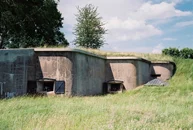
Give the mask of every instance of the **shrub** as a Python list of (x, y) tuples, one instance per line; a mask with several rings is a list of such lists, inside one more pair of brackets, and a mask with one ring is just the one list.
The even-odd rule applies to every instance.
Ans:
[(184, 49), (180, 50), (180, 55), (182, 58), (189, 59), (193, 59), (193, 49), (187, 48), (182, 48)]
[(167, 48), (169, 49), (165, 48), (167, 49), (162, 50), (162, 54), (167, 55), (169, 55), (175, 57), (179, 57), (180, 56), (180, 52), (179, 49), (175, 48)]
[(167, 55), (174, 57), (178, 57), (186, 59), (193, 59), (193, 49), (189, 48), (184, 48), (180, 50), (176, 48), (167, 48), (162, 50), (162, 54)]

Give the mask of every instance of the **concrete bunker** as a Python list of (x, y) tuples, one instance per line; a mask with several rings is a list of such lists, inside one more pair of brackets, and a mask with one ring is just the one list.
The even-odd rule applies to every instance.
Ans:
[[(141, 58), (133, 57), (105, 57), (96, 55), (88, 52), (75, 49), (57, 48), (48, 48), (44, 49), (40, 48), (41, 49), (24, 49), (0, 50), (0, 83), (5, 83), (1, 87), (0, 97), (6, 97), (11, 95), (18, 96), (28, 94), (28, 93), (33, 94), (39, 92), (50, 94), (64, 94), (68, 96), (75, 95), (80, 96), (99, 95), (104, 93), (104, 89), (103, 84), (105, 82), (109, 84), (109, 88), (105, 91), (114, 92), (121, 91), (123, 86), (127, 90), (133, 89), (141, 85), (145, 84), (149, 81), (156, 77), (158, 77), (165, 81), (173, 76), (176, 68), (175, 63), (171, 62), (151, 62), (147, 60)], [(121, 81), (119, 83), (116, 81)]]

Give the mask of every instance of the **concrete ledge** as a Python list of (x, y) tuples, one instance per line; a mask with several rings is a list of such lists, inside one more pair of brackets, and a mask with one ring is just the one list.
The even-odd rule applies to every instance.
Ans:
[(149, 63), (164, 63), (162, 64), (166, 63), (166, 64), (168, 63), (176, 65), (175, 64), (175, 63), (171, 61), (149, 61), (149, 60), (138, 57), (124, 57), (124, 56), (122, 57), (118, 56), (120, 57), (116, 56), (112, 57), (111, 56), (107, 57), (98, 55), (93, 53), (78, 49), (66, 48), (17, 48), (15, 49), (0, 49), (0, 53), (2, 50), (2, 52), (15, 51), (13, 52), (21, 51), (25, 51), (23, 52), (28, 51), (43, 52), (73, 52), (83, 54), (90, 56), (91, 56), (103, 59), (112, 60), (137, 60)]
[(99, 58), (103, 59), (112, 60), (128, 60), (126, 59), (131, 60), (138, 60), (143, 61), (148, 63), (152, 63), (151, 62), (145, 59), (137, 57), (106, 57), (97, 55), (93, 53), (82, 50), (77, 49), (65, 48), (35, 48), (34, 51), (37, 52), (74, 52), (83, 54)]
[(174, 62), (170, 61), (151, 61), (151, 63), (166, 63), (169, 64), (167, 63), (176, 64)]
[(12, 48), (14, 49), (0, 49), (0, 51), (19, 51), (20, 50), (25, 51), (30, 50), (34, 50), (34, 48), (14, 48), (16, 49)]
[(137, 57), (106, 57), (107, 60), (136, 60), (143, 61), (149, 63), (151, 63), (151, 61), (141, 58)]
[(0, 53), (2, 54), (3, 53), (18, 54), (22, 54), (27, 53), (25, 54), (30, 54), (34, 53), (34, 49), (25, 49), (21, 48), (23, 49), (0, 49)]
[(102, 56), (96, 55), (96, 54), (81, 50), (77, 49), (65, 48), (34, 48), (34, 51), (37, 52), (74, 52), (87, 55), (99, 58), (104, 59), (105, 59), (107, 58)]

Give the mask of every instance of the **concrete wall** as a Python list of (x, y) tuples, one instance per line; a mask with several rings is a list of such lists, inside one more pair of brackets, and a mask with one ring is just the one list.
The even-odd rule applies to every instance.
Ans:
[(174, 75), (175, 71), (176, 68), (175, 63), (171, 62), (155, 62), (151, 63), (151, 75), (159, 75), (159, 74), (162, 76), (158, 77), (156, 77), (165, 81), (169, 79)]
[(126, 90), (132, 89), (136, 87), (137, 85), (137, 68), (137, 63), (135, 59), (122, 58), (118, 57), (108, 57), (106, 63), (106, 74), (105, 72), (106, 77), (106, 81), (113, 80), (120, 80), (124, 82), (123, 84)]
[(152, 64), (148, 61), (143, 59), (139, 59), (137, 62), (137, 86), (140, 86), (147, 83), (149, 80), (150, 82), (150, 74), (151, 70), (150, 69), (150, 64)]
[(36, 80), (46, 78), (54, 79), (58, 81), (65, 81), (65, 94), (67, 95), (71, 95), (72, 91), (73, 81), (73, 74), (74, 70), (73, 68), (75, 56), (76, 55), (72, 52), (68, 51), (64, 52), (60, 51), (56, 51), (46, 50), (42, 51), (42, 49), (35, 49), (37, 63), (36, 72)]
[(101, 94), (103, 93), (103, 89), (102, 87), (105, 80), (105, 62), (104, 58), (98, 56), (90, 55), (86, 54), (88, 53), (83, 53), (75, 52), (75, 58), (73, 62), (74, 63), (73, 66), (73, 95), (96, 95)]
[(100, 57), (83, 51), (67, 49), (35, 49), (36, 56), (37, 60), (36, 75), (36, 79), (49, 78), (54, 79), (58, 81), (65, 81), (65, 94), (68, 95), (93, 95), (102, 94), (102, 85), (104, 81), (105, 77), (104, 72), (105, 74), (105, 61), (103, 57)]
[(13, 96), (22, 95), (27, 93), (27, 81), (35, 78), (35, 70), (34, 57), (34, 53), (33, 49), (18, 49), (16, 50), (0, 50), (0, 83), (4, 85), (2, 86), (3, 90), (3, 94), (1, 94), (1, 97), (8, 97)]

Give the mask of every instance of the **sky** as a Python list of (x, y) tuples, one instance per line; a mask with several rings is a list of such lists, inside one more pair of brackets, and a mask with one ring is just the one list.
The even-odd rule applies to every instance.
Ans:
[(74, 34), (73, 34), (76, 22), (77, 7), (81, 8), (88, 4), (91, 4), (98, 8), (98, 12), (100, 17), (102, 17), (102, 22), (105, 23), (104, 27), (108, 30), (104, 37), (105, 37), (105, 45), (99, 49), (107, 51), (130, 52), (155, 53), (161, 53), (162, 49), (170, 47), (175, 47), (181, 49), (186, 47), (193, 48), (193, 0), (61, 0), (58, 4), (58, 8), (64, 18), (63, 23), (63, 28), (60, 30), (65, 33), (65, 38), (69, 41), (70, 47), (74, 48), (73, 41), (75, 38)]

